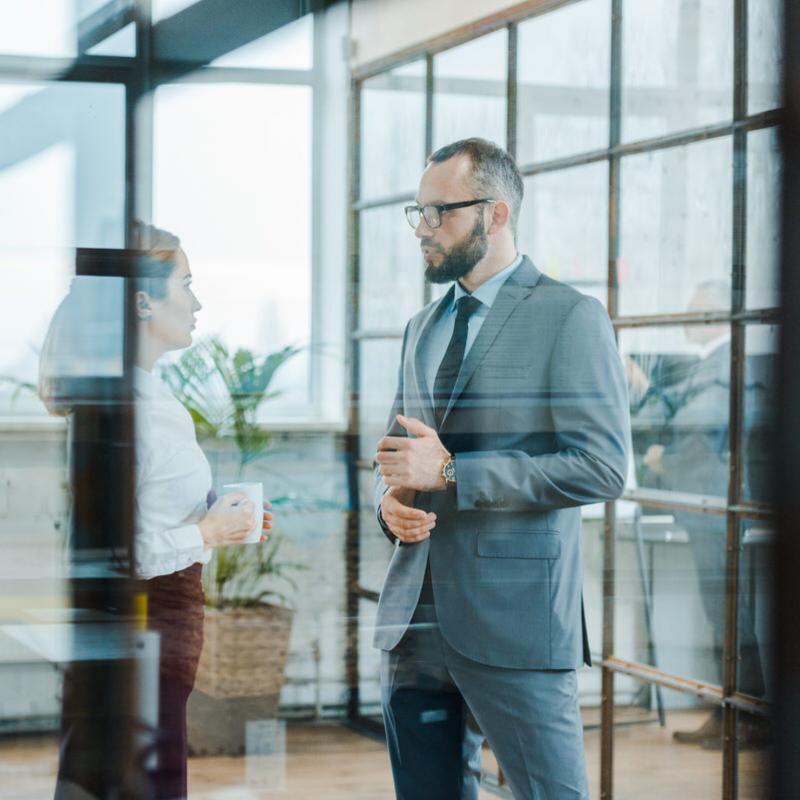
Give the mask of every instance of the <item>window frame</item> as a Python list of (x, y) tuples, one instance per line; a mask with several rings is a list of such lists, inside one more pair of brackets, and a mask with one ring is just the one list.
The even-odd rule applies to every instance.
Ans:
[[(646, 664), (622, 661), (614, 653), (616, 504), (605, 503), (603, 543), (603, 610), (601, 744), (601, 797), (613, 797), (613, 754), (614, 674), (626, 674), (644, 683), (695, 695), (700, 694), (723, 705), (723, 798), (736, 797), (738, 766), (735, 731), (738, 712), (769, 714), (768, 703), (738, 691), (736, 675), (741, 524), (745, 520), (774, 521), (775, 510), (766, 504), (744, 501), (742, 482), (742, 425), (744, 410), (745, 335), (748, 325), (779, 323), (780, 308), (746, 308), (747, 174), (747, 135), (752, 131), (777, 127), (781, 121), (781, 108), (748, 114), (748, 0), (730, 0), (734, 31), (732, 119), (637, 141), (621, 142), (623, 0), (610, 0), (611, 22), (608, 147), (520, 166), (523, 178), (601, 161), (608, 162), (608, 238), (607, 307), (617, 336), (623, 329), (723, 322), (731, 325), (731, 370), (729, 400), (730, 471), (727, 498), (707, 498), (637, 489), (626, 491), (622, 498), (655, 509), (682, 509), (726, 516), (727, 577), (723, 687), (701, 684), (687, 676), (661, 672)], [(620, 185), (621, 162), (626, 156), (679, 146), (729, 136), (733, 153), (731, 174), (733, 198), (731, 285), (730, 312), (689, 312), (623, 316), (618, 313), (618, 284)], [(347, 543), (348, 586), (350, 693), (347, 712), (355, 724), (374, 728), (374, 723), (360, 710), (358, 666), (358, 600), (378, 601), (378, 594), (360, 585), (358, 571), (360, 534), (358, 472), (372, 469), (372, 464), (358, 458), (361, 451), (358, 403), (360, 379), (359, 344), (366, 340), (402, 338), (402, 330), (359, 329), (359, 212), (408, 201), (414, 196), (399, 194), (365, 200), (360, 197), (360, 94), (365, 80), (422, 58), (426, 64), (426, 153), (431, 153), (434, 94), (433, 58), (438, 54), (505, 27), (508, 32), (507, 119), (507, 149), (514, 157), (517, 149), (517, 26), (522, 22), (572, 4), (579, 0), (530, 0), (439, 37), (356, 68), (352, 75), (351, 108), (350, 266), (348, 288), (350, 411), (351, 511)], [(425, 303), (431, 300), (430, 285), (425, 285)]]

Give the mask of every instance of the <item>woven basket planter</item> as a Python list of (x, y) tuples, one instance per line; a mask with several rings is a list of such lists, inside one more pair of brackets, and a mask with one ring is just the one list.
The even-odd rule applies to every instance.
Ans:
[(204, 624), (204, 642), (195, 683), (196, 688), (212, 697), (225, 698), (279, 695), (282, 687), (294, 611), (269, 604), (251, 608), (229, 609), (206, 608)]
[(277, 718), (294, 611), (280, 607), (264, 605), (252, 608), (222, 610), (206, 608), (204, 626), (204, 643), (195, 683), (187, 708), (189, 749), (192, 755), (242, 755), (246, 750), (248, 722)]

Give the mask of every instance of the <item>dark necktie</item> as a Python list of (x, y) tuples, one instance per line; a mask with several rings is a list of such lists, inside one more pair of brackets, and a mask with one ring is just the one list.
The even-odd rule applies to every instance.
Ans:
[(459, 373), (466, 349), (469, 317), (482, 305), (480, 301), (470, 295), (463, 295), (457, 302), (457, 314), (452, 335), (436, 376), (434, 386), (434, 405), (437, 427), (440, 426), (449, 403)]

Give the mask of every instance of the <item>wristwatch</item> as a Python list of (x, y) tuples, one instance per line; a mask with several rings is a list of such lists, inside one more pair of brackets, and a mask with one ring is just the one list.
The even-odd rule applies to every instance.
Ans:
[(447, 488), (453, 488), (456, 484), (456, 469), (455, 460), (451, 454), (442, 467), (441, 473), (446, 482)]

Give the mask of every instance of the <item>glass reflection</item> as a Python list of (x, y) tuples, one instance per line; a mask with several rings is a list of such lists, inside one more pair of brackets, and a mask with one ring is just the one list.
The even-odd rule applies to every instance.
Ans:
[[(346, 134), (330, 136), (332, 119), (345, 111), (325, 69), (313, 64), (314, 38), (325, 31), (308, 17), (216, 60), (211, 67), (245, 67), (251, 84), (203, 83), (203, 76), (155, 92), (154, 170), (138, 148), (127, 150), (133, 172), (153, 183), (154, 217), (183, 234), (197, 272), (204, 327), (221, 335), (233, 357), (239, 344), (263, 352), (315, 340), (281, 370), (274, 388), (281, 393), (254, 427), (271, 442), (265, 460), (243, 466), (233, 436), (201, 438), (202, 487), (182, 493), (154, 486), (154, 465), (188, 421), (158, 393), (158, 383), (137, 372), (139, 512), (139, 575), (148, 574), (149, 622), (119, 582), (120, 549), (88, 534), (103, 529), (117, 546), (126, 544), (111, 489), (97, 506), (106, 515), (102, 527), (84, 505), (70, 508), (68, 470), (97, 447), (108, 460), (82, 480), (134, 475), (124, 398), (108, 383), (125, 379), (124, 279), (80, 275), (94, 301), (75, 304), (79, 328), (45, 339), (45, 329), (74, 274), (74, 248), (122, 248), (127, 214), (125, 88), (107, 83), (37, 83), (5, 71), (0, 96), (0, 270), (7, 279), (0, 306), (0, 406), (0, 529), (3, 539), (0, 657), (1, 684), (0, 794), (30, 800), (51, 796), (62, 745), (61, 779), (119, 780), (128, 746), (150, 773), (183, 760), (174, 736), (157, 738), (159, 704), (170, 715), (161, 732), (180, 729), (188, 669), (197, 655), (198, 586), (176, 591), (178, 568), (158, 575), (165, 509), (181, 523), (207, 511), (206, 490), (236, 480), (264, 481), (282, 507), (283, 559), (306, 567), (287, 594), (297, 607), (291, 624), (221, 625), (208, 637), (200, 689), (189, 702), (190, 797), (260, 797), (265, 793), (389, 797), (393, 792), (385, 745), (319, 720), (344, 717), (357, 665), (362, 713), (380, 714), (379, 653), (372, 647), (376, 604), (359, 599), (358, 658), (347, 661), (345, 538), (355, 527), (346, 517), (344, 437), (316, 415), (319, 395), (339, 414), (346, 366), (328, 347), (330, 308), (344, 337), (337, 256), (344, 260), (345, 208), (316, 183), (322, 173), (341, 201)], [(517, 161), (525, 164), (607, 145), (610, 0), (554, 5), (519, 25), (517, 109), (506, 109), (507, 32), (484, 36), (434, 57), (433, 146), (471, 134), (505, 142), (508, 110), (516, 116)], [(621, 308), (623, 315), (728, 308), (731, 229), (731, 142), (722, 140), (623, 158)], [(619, 502), (617, 630), (620, 654), (719, 683), (720, 516), (665, 512)], [(725, 347), (727, 325), (628, 330), (621, 335), (631, 393), (636, 485), (676, 493), (727, 493), (729, 380), (715, 350)], [(418, 249), (397, 208), (397, 195), (411, 193), (425, 158), (425, 63), (422, 59), (365, 81), (360, 103), (361, 199), (391, 201), (393, 206), (360, 211), (358, 328), (397, 332), (428, 298), (441, 298), (448, 285), (423, 286)], [(732, 113), (730, 0), (624, 2), (623, 133), (625, 141), (728, 120)], [(692, 701), (618, 676), (617, 785), (632, 797), (720, 794), (719, 716)], [(548, 274), (606, 302), (608, 170), (600, 163), (529, 177), (519, 245)], [(776, 306), (780, 167), (774, 130), (747, 133), (747, 305)], [(101, 0), (0, 1), (0, 55), (74, 57), (83, 49), (78, 27), (90, 12), (125, 5)], [(746, 330), (743, 499), (768, 502), (776, 329), (758, 324)], [(773, 644), (768, 636), (771, 529), (763, 521), (742, 523), (739, 689), (758, 692), (757, 669), (768, 676)], [(355, 396), (361, 459), (369, 461), (385, 426), (397, 379), (401, 339), (358, 342), (361, 375)], [(777, 107), (782, 23), (779, 0), (747, 0), (749, 113)], [(584, 600), (590, 645), (596, 654), (602, 639), (603, 509), (583, 508)], [(370, 474), (361, 474), (356, 574), (361, 585), (379, 592), (393, 553), (375, 524)], [(66, 438), (64, 419), (47, 417), (36, 391), (38, 358), (61, 365), (49, 378), (98, 411), (93, 423)], [(478, 388), (491, 397), (499, 384), (519, 384), (482, 420), (490, 434), (521, 410), (509, 398), (529, 392), (527, 366), (501, 362)], [(228, 706), (255, 717), (233, 721), (202, 692), (221, 685), (235, 652), (278, 666), (279, 677), (266, 679), (249, 666)], [(764, 794), (761, 723), (740, 716), (740, 796)], [(591, 787), (599, 780), (599, 669), (578, 675)], [(75, 759), (80, 713), (109, 710), (108, 737), (94, 739), (91, 758)], [(131, 24), (90, 46), (88, 55), (135, 55)], [(188, 7), (194, 0), (152, 0), (155, 22)], [(65, 533), (78, 528), (81, 559), (65, 556)], [(261, 426), (272, 410), (296, 423), (277, 432)], [(326, 50), (318, 37), (319, 50), (342, 62), (339, 38)], [(160, 690), (155, 631), (165, 646)], [(229, 746), (241, 757), (203, 756)], [(666, 728), (657, 728), (659, 703), (665, 708)], [(136, 684), (136, 696), (128, 699), (119, 688)], [(151, 312), (164, 299), (147, 292)], [(105, 81), (117, 73), (86, 73)], [(484, 766), (497, 764), (484, 747)]]
[(698, 0), (676, 3), (671, 0), (655, 0), (645, 3), (633, 0), (623, 2), (623, 41), (622, 134), (625, 141), (643, 139), (728, 120), (732, 117), (733, 75), (733, 17), (729, 0)]
[(212, 62), (213, 66), (248, 68), (308, 70), (313, 66), (314, 20), (312, 14), (308, 14), (258, 39), (228, 53)]
[(390, 407), (393, 401), (398, 372), (398, 366), (402, 345), (402, 339), (398, 337), (389, 339), (364, 340), (360, 349), (360, 370), (362, 378), (359, 395), (359, 406), (361, 425), (361, 452), (363, 458), (371, 458), (374, 454), (375, 442), (384, 434)]
[[(220, 335), (233, 352), (239, 347), (262, 352), (290, 342), (305, 349), (277, 375), (274, 410), (287, 418), (310, 413), (310, 369), (312, 244), (311, 240), (312, 174), (312, 91), (308, 86), (224, 84), (160, 86), (154, 96), (154, 219), (165, 228), (181, 231), (181, 237), (192, 254), (199, 294), (216, 299), (204, 310), (204, 329)], [(270, 292), (244, 288), (269, 284)], [(276, 126), (274, 116), (279, 107), (282, 123)]]
[(414, 177), (424, 164), (425, 154), (425, 110), (426, 70), (425, 61), (419, 60), (363, 81), (360, 98), (361, 108), (361, 183), (360, 192), (363, 199), (392, 195), (401, 192), (414, 193)]
[(569, 5), (520, 24), (518, 29), (517, 146), (517, 159), (520, 165), (606, 147), (608, 143), (610, 15), (609, 0), (591, 0)]
[(774, 444), (777, 395), (777, 380), (779, 329), (777, 325), (753, 325), (747, 327), (745, 335), (745, 410), (742, 440), (744, 462), (742, 474), (742, 495), (744, 500), (769, 504), (772, 500), (772, 452)]
[(780, 107), (782, 103), (782, 73), (784, 61), (783, 15), (784, 4), (778, 0), (748, 0), (747, 16), (748, 34), (748, 112), (752, 114), (771, 109)]
[[(7, 55), (65, 58), (76, 58), (79, 54), (98, 55), (133, 56), (135, 52), (135, 39), (133, 27), (123, 15), (118, 15), (118, 9), (102, 0), (41, 0), (34, 4), (8, 0), (0, 2), (0, 54)], [(107, 19), (117, 17), (117, 24), (112, 27), (107, 27)]]
[[(519, 246), (521, 251), (529, 254), (536, 265), (549, 276), (566, 283), (606, 304), (608, 233), (607, 215), (608, 199), (608, 165), (604, 162), (525, 178), (525, 196), (522, 207)], [(565, 207), (570, 209), (570, 214), (564, 214)]]
[(774, 663), (774, 644), (771, 621), (773, 617), (772, 588), (774, 529), (767, 521), (743, 520), (740, 527), (740, 546), (737, 660), (737, 690), (765, 702), (762, 714), (744, 714), (740, 715), (739, 746), (751, 749), (768, 745), (771, 734), (768, 717), (774, 698), (771, 682)]
[[(74, 247), (118, 247), (123, 244), (125, 196), (124, 95), (123, 86), (80, 83), (13, 83), (0, 84), (0, 233), (0, 271), (14, 282), (14, 290), (0, 293), (0, 311), (5, 323), (0, 329), (0, 413), (10, 418), (44, 419), (44, 409), (30, 388), (35, 384), (38, 357), (49, 318), (66, 291), (74, 269)], [(19, 392), (20, 384), (29, 388)]]
[(781, 188), (782, 161), (778, 133), (774, 128), (749, 132), (747, 142), (747, 261), (746, 302), (748, 308), (763, 308), (776, 307), (779, 303)]
[[(621, 163), (621, 180), (619, 287), (620, 313), (635, 315), (684, 311), (692, 292), (698, 281), (729, 279), (731, 266), (732, 191), (731, 187), (732, 141), (727, 137), (718, 139), (626, 157)], [(697, 305), (695, 310), (710, 310)]]
[(434, 61), (434, 104), (433, 131), (434, 149), (463, 138), (479, 136), (503, 146), (506, 138), (507, 33), (504, 29), (435, 55)]
[[(423, 305), (423, 276), (424, 266), (420, 255), (418, 243), (409, 229), (401, 206), (393, 206), (364, 210), (360, 216), (360, 236), (361, 244), (359, 264), (360, 269), (359, 298), (360, 327), (370, 330), (401, 332), (409, 316)], [(391, 285), (391, 292), (386, 291)]]
[[(624, 331), (621, 342), (631, 398), (631, 423), (636, 485), (698, 500), (700, 496), (727, 498), (729, 462), (728, 410), (730, 385), (730, 333), (728, 324), (688, 325), (681, 329), (647, 329)], [(722, 685), (722, 648), (724, 634), (726, 516), (699, 512), (654, 510), (623, 505), (620, 532), (626, 544), (618, 543), (625, 568), (623, 580), (633, 616), (626, 624), (628, 654), (671, 672)], [(729, 302), (729, 286), (723, 282), (708, 282), (696, 287), (689, 307), (721, 307)]]

